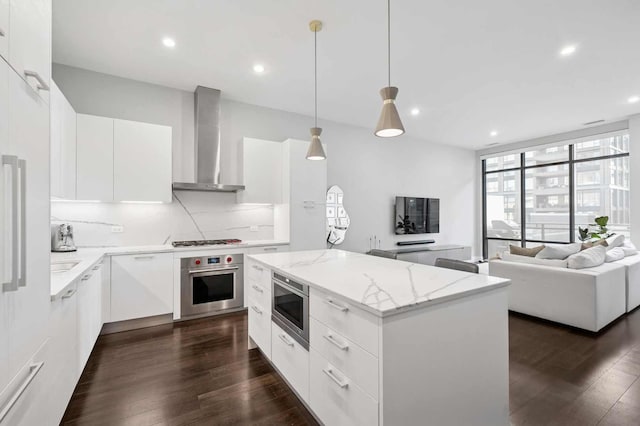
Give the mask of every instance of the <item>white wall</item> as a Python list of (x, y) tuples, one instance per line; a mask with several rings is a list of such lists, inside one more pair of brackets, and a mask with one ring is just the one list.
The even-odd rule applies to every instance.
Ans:
[(631, 195), (630, 199), (631, 219), (631, 236), (635, 244), (640, 244), (640, 196), (636, 195), (640, 192), (640, 114), (630, 117), (629, 122), (630, 146), (630, 179)]
[[(370, 239), (375, 235), (383, 248), (393, 247), (399, 239), (420, 239), (419, 237), (397, 236), (393, 234), (393, 203), (396, 195), (435, 197), (441, 198), (441, 234), (425, 236), (434, 239), (439, 243), (456, 243), (475, 246), (478, 231), (476, 218), (480, 213), (476, 206), (477, 194), (476, 180), (477, 162), (473, 151), (441, 145), (405, 136), (387, 140), (374, 137), (372, 130), (378, 117), (371, 117), (371, 129), (320, 120), (319, 124), (323, 129), (323, 142), (328, 145), (328, 185), (339, 184), (345, 192), (345, 206), (351, 218), (351, 227), (341, 248), (362, 252), (369, 249)], [(54, 63), (53, 78), (78, 112), (169, 125), (174, 127), (174, 180), (193, 181), (193, 93), (177, 90), (65, 66)], [(245, 137), (282, 141), (288, 138), (308, 140), (312, 117), (247, 104), (225, 99), (223, 90), (221, 125), (222, 141), (222, 180), (226, 183), (240, 183), (238, 149), (238, 143)], [(411, 117), (406, 116), (404, 126), (411, 127)]]

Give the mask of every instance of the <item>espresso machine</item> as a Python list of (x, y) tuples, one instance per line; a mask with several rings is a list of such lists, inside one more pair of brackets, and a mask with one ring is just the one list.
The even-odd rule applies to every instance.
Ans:
[(77, 250), (74, 241), (73, 231), (73, 227), (71, 224), (63, 223), (61, 224), (52, 224), (51, 229), (51, 248), (52, 252), (73, 252)]

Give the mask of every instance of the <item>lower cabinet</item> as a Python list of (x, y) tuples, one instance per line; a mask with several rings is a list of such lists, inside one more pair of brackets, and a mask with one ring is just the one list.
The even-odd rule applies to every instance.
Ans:
[(173, 253), (155, 253), (153, 254), (121, 255), (115, 255), (111, 257), (111, 306), (110, 321), (114, 322), (172, 313), (173, 309)]
[(271, 361), (290, 385), (305, 402), (309, 402), (309, 352), (296, 341), (292, 338), (278, 326), (272, 322), (271, 345)]
[(82, 373), (97, 339), (99, 335), (102, 324), (102, 294), (101, 263), (83, 275), (77, 285), (78, 290), (77, 339), (78, 344), (77, 351), (78, 357), (77, 361), (78, 371), (78, 376)]

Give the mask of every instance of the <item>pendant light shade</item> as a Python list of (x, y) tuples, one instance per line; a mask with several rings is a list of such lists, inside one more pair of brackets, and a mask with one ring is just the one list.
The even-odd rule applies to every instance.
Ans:
[(311, 137), (311, 142), (306, 155), (306, 159), (315, 161), (320, 160), (325, 160), (326, 156), (320, 138), (322, 130), (321, 128), (317, 127), (317, 34), (322, 28), (322, 21), (314, 20), (309, 23), (309, 27), (312, 32), (314, 32), (314, 98), (315, 112), (314, 116), (315, 122), (315, 126), (310, 129)]
[(306, 155), (306, 159), (311, 160), (325, 160), (326, 156), (320, 139), (320, 135), (323, 129), (316, 127), (310, 128), (311, 134), (311, 143), (308, 150)]
[(395, 99), (398, 93), (398, 87), (386, 87), (380, 90), (380, 94), (383, 100), (383, 108), (375, 131), (375, 135), (381, 137), (392, 137), (401, 135), (405, 131), (395, 104)]
[(398, 88), (391, 86), (391, 62), (390, 13), (390, 0), (386, 0), (388, 8), (387, 13), (388, 44), (387, 48), (388, 58), (388, 86), (380, 90), (380, 94), (383, 100), (383, 105), (380, 117), (377, 124), (374, 134), (379, 137), (393, 137), (401, 135), (405, 132), (401, 119), (396, 107), (395, 102), (398, 92)]

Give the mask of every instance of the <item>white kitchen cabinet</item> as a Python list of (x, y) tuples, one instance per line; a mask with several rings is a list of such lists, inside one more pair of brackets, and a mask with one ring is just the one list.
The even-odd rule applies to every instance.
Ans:
[(244, 292), (247, 302), (249, 321), (249, 335), (267, 358), (271, 358), (271, 302), (272, 297), (271, 288), (271, 270), (251, 259), (245, 259), (245, 285)]
[(9, 0), (0, 0), (0, 57), (1, 57), (8, 61), (9, 59), (8, 53), (9, 51), (9, 35), (10, 37), (9, 28), (9, 11), (10, 9)]
[(114, 195), (114, 158), (113, 119), (83, 114), (77, 114), (77, 170), (76, 174), (77, 184), (77, 200), (85, 200), (113, 201)]
[[(6, 200), (10, 193), (10, 184), (7, 180), (5, 175), (7, 168), (2, 165), (0, 179), (0, 236), (0, 281), (5, 282), (9, 279), (7, 256), (12, 251), (7, 237), (9, 230), (6, 224), (7, 217), (10, 213), (10, 206), (6, 205)], [(0, 288), (0, 389), (4, 389), (10, 378), (9, 372), (9, 294)], [(11, 153), (9, 141), (9, 73), (12, 72), (9, 67), (4, 61), (0, 59), (0, 157)]]
[(115, 119), (114, 124), (114, 201), (160, 201), (170, 203), (172, 198), (172, 127)]
[(111, 313), (110, 318), (111, 322), (135, 319), (165, 314), (173, 312), (173, 253), (157, 253), (155, 254), (119, 255), (111, 257)]
[(78, 316), (77, 329), (78, 377), (82, 373), (100, 332), (102, 324), (101, 299), (102, 288), (101, 271), (102, 265), (98, 264), (89, 271), (83, 275), (78, 284)]
[(51, 196), (56, 198), (72, 200), (76, 199), (76, 112), (52, 79), (50, 104), (51, 114)]
[(42, 85), (50, 86), (51, 70), (51, 26), (52, 9), (51, 0), (10, 0), (8, 35), (9, 49), (9, 62), (16, 71), (32, 88), (43, 100), (48, 101), (50, 93), (45, 89), (41, 89)]
[(271, 338), (272, 342), (271, 355), (271, 361), (275, 367), (279, 370), (285, 379), (301, 398), (305, 402), (309, 402), (309, 351), (302, 346), (279, 327), (279, 326), (272, 322), (271, 324), (272, 328)]
[(290, 250), (290, 245), (274, 245), (272, 246), (254, 247), (250, 247), (248, 251), (249, 254), (264, 254), (282, 252), (286, 252)]
[(279, 204), (283, 202), (283, 160), (282, 143), (271, 141), (249, 138), (244, 138), (241, 144), (242, 158), (242, 169), (243, 183), (247, 189), (238, 192), (237, 197), (238, 203), (254, 203)]

